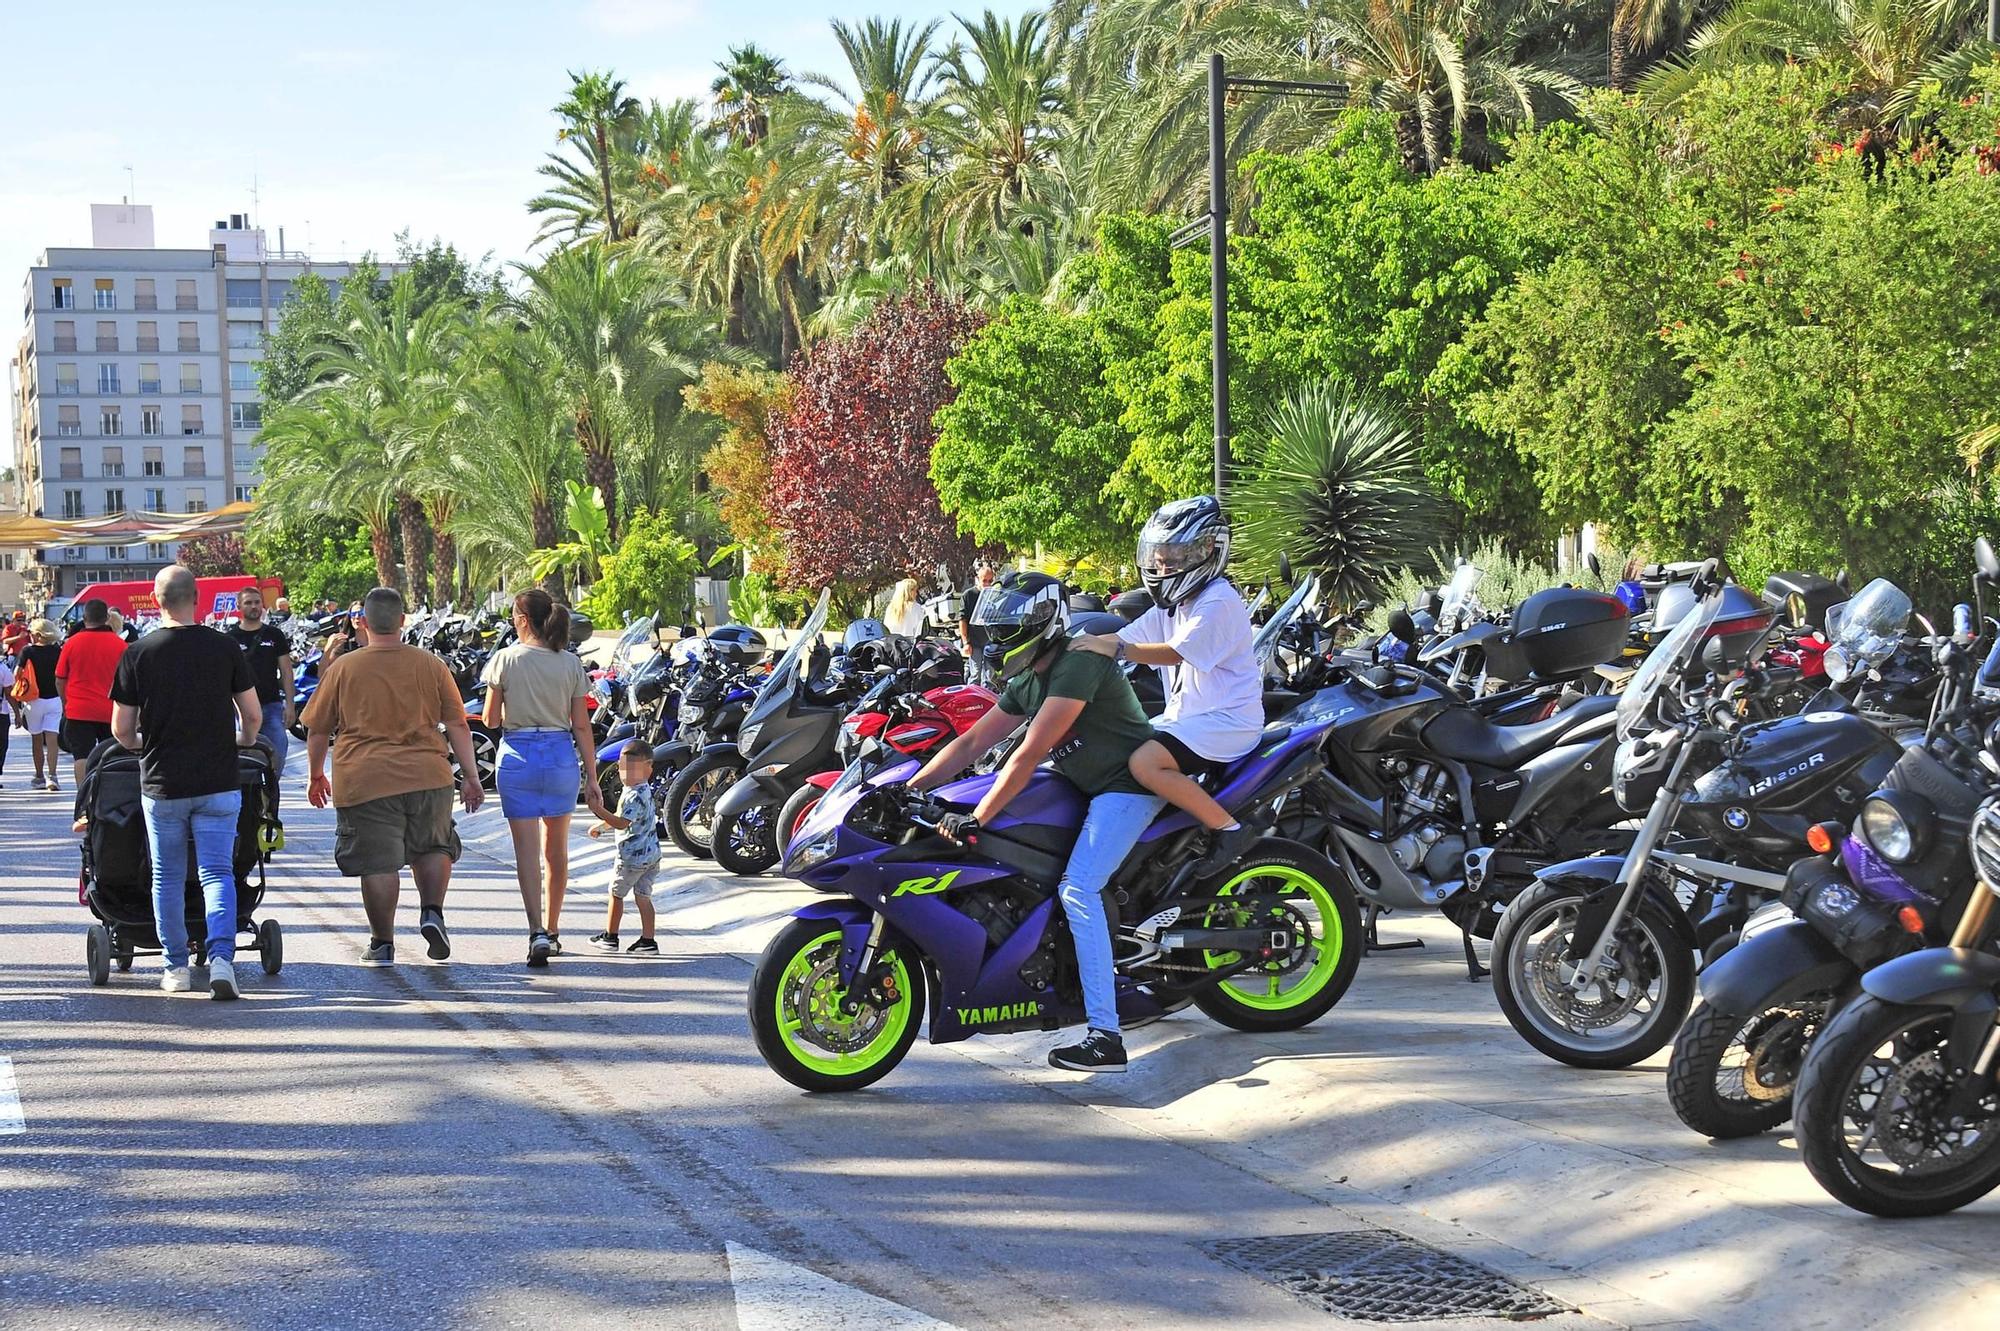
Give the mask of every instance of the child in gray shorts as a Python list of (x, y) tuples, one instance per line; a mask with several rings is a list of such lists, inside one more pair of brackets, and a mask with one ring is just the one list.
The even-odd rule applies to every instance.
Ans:
[(641, 936), (624, 950), (631, 954), (658, 955), (659, 949), (654, 934), (656, 913), (652, 897), (661, 857), (656, 806), (651, 783), (652, 769), (651, 754), (641, 745), (629, 743), (619, 757), (619, 771), (623, 789), (616, 812), (588, 830), (594, 839), (608, 828), (615, 830), (617, 851), (611, 871), (606, 929), (588, 941), (601, 950), (615, 953), (620, 950), (619, 929), (626, 895), (632, 896), (640, 919)]

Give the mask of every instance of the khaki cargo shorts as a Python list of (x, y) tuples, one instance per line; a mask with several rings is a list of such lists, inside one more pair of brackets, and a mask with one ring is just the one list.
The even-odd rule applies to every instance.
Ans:
[(456, 863), (463, 849), (452, 817), (454, 790), (448, 787), (387, 796), (336, 810), (335, 861), (340, 873), (349, 877), (394, 873), (424, 855), (443, 853)]

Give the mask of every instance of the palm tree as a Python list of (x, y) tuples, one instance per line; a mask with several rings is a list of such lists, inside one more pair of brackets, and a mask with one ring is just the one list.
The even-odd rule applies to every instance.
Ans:
[(508, 310), (545, 342), (552, 355), (559, 396), (583, 453), (586, 481), (603, 495), (615, 539), (622, 527), (618, 495), (618, 459), (621, 448), (647, 442), (634, 436), (651, 433), (656, 400), (698, 377), (701, 364), (720, 350), (711, 320), (691, 309), (662, 263), (646, 255), (609, 253), (603, 246), (583, 245), (559, 251), (537, 265), (515, 265), (528, 284)]
[(729, 49), (729, 58), (716, 64), (721, 73), (710, 85), (715, 113), (712, 123), (732, 144), (753, 146), (765, 139), (769, 130), (770, 102), (788, 90), (789, 80), (781, 61), (751, 43)]
[(1685, 0), (1614, 0), (1608, 27), (1608, 80), (1610, 88), (1622, 92), (1632, 92), (1637, 77), (1639, 61), (1649, 52), (1655, 51), (1670, 34), (1680, 29), (1686, 20), (1689, 7)]
[[(595, 225), (602, 237), (613, 242), (628, 238), (627, 219), (621, 217), (614, 180), (621, 157), (630, 157), (631, 141), (644, 116), (640, 102), (624, 93), (624, 84), (607, 73), (571, 73), (572, 86), (567, 97), (552, 109), (564, 122), (558, 133), (558, 142), (578, 145), (582, 161), (573, 162), (555, 153), (541, 171), (558, 182), (556, 190), (531, 202), (530, 211), (554, 214), (544, 228), (544, 235), (566, 232), (578, 238)], [(594, 176), (595, 197), (580, 197), (584, 183)]]
[(1676, 102), (1710, 71), (1744, 61), (1781, 61), (1820, 65), (1831, 69), (1847, 91), (1834, 112), (1846, 127), (1868, 133), (1902, 131), (1923, 87), (1936, 81), (1948, 92), (1962, 91), (1973, 69), (1991, 58), (1994, 50), (1980, 32), (1986, 10), (1985, 0), (1742, 0), (1695, 34), (1686, 60), (1664, 63), (1641, 81), (1647, 99), (1664, 106)]
[(1320, 384), (1294, 393), (1270, 415), (1267, 440), (1232, 496), (1239, 546), (1251, 569), (1274, 570), (1282, 553), (1301, 571), (1319, 574), (1322, 593), (1344, 606), (1375, 595), (1394, 570), (1416, 562), (1438, 531), (1442, 510), (1426, 481), (1419, 442), (1410, 424), (1386, 398), (1351, 385)]
[(253, 523), (280, 522), (290, 518), (321, 513), (360, 523), (368, 532), (379, 586), (396, 586), (399, 582), (395, 556), (396, 478), (384, 443), (372, 432), (370, 414), (359, 393), (342, 383), (318, 384), (299, 399), (279, 407), (265, 417), (259, 440), (265, 448), (264, 473)]
[[(472, 371), (465, 381), (461, 416), (470, 426), (453, 441), (465, 456), (463, 493), (451, 521), (465, 561), (500, 575), (519, 575), (533, 550), (552, 548), (564, 538), (558, 524), (558, 506), (565, 482), (580, 477), (579, 455), (555, 349), (537, 331), (497, 316), (484, 321), (476, 330)], [(553, 573), (543, 581), (552, 594), (561, 591), (561, 575)]]

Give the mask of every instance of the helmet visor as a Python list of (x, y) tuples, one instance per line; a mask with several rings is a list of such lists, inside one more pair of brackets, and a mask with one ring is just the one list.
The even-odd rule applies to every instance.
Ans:
[(1142, 533), (1138, 549), (1138, 565), (1142, 572), (1161, 577), (1171, 577), (1202, 565), (1215, 552), (1216, 534), (1209, 530), (1187, 539), (1176, 540), (1165, 536), (1155, 538)]

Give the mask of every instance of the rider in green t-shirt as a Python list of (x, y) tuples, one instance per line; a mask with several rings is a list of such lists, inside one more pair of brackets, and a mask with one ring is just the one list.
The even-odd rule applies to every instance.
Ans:
[(1154, 734), (1124, 674), (1110, 658), (1070, 648), (1064, 591), (1058, 580), (1039, 573), (1010, 573), (980, 598), (973, 621), (986, 630), (985, 657), (1004, 686), (999, 704), (938, 754), (909, 783), (917, 790), (949, 780), (1007, 735), (1023, 716), (1032, 717), (1025, 735), (971, 815), (947, 814), (939, 830), (961, 840), (1000, 812), (1025, 787), (1034, 768), (1046, 759), (1091, 800), (1058, 891), (1075, 941), (1089, 1032), (1081, 1042), (1051, 1052), (1053, 1066), (1085, 1072), (1123, 1072), (1127, 1061), (1119, 1031), (1111, 941), (1100, 894), (1164, 802), (1136, 783), (1129, 770), (1130, 756)]

